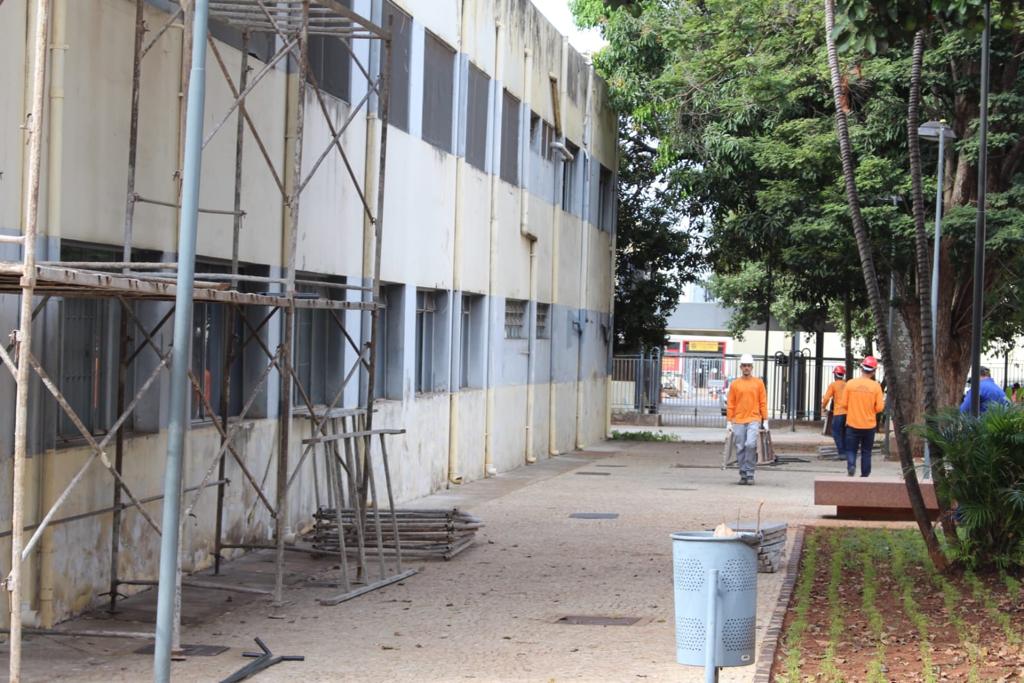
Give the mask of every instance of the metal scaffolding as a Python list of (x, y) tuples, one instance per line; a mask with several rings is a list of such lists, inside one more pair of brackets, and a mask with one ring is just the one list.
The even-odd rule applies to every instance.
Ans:
[[(0, 262), (0, 294), (20, 294), (19, 326), (6, 348), (0, 345), (0, 359), (16, 380), (10, 575), (3, 581), (10, 593), (10, 681), (21, 680), (22, 566), (49, 527), (93, 516), (112, 514), (109, 611), (116, 611), (123, 586), (158, 584), (153, 579), (119, 576), (123, 514), (134, 508), (158, 535), (163, 530), (143, 505), (162, 499), (176, 532), (208, 488), (216, 491), (214, 571), (219, 574), (224, 549), (272, 548), (275, 552), (275, 583), (272, 591), (181, 579), (181, 542), (173, 562), (174, 587), (166, 585), (166, 551), (161, 556), (161, 596), (172, 590), (175, 608), (171, 625), (158, 612), (157, 641), (162, 627), (173, 628), (173, 647), (179, 647), (181, 585), (265, 593), (281, 604), (285, 563), (285, 529), (289, 490), (303, 468), (310, 468), (318, 508), (331, 509), (355, 531), (356, 547), (348, 548), (339, 533), (342, 594), (320, 601), (332, 605), (412, 574), (403, 569), (385, 438), (402, 430), (374, 428), (373, 415), (387, 139), (390, 32), (334, 0), (184, 0), (161, 27), (151, 31), (144, 21), (144, 0), (135, 0), (135, 23), (122, 261), (45, 262), (37, 259), (36, 248), (50, 0), (37, 0), (31, 76), (31, 112), (27, 122), (27, 191), (21, 236), (0, 237), (0, 242), (21, 245), (21, 260)], [(142, 61), (173, 25), (183, 22), (183, 91), (202, 100), (206, 84), (190, 75), (194, 53), (206, 43), (234, 100), (214, 126), (200, 131), (202, 148), (235, 117), (234, 191), (232, 208), (197, 208), (200, 160), (184, 164), (178, 202), (158, 201), (136, 191)], [(213, 405), (201, 378), (189, 368), (178, 395), (200, 402), (220, 437), (220, 446), (197, 484), (165, 488), (165, 495), (140, 498), (125, 476), (125, 424), (162, 373), (171, 371), (174, 358), (189, 360), (187, 344), (163, 349), (153, 338), (170, 321), (182, 316), (189, 326), (193, 301), (221, 305), (230, 331), (244, 325), (241, 334), (225, 334), (220, 405)], [(118, 302), (120, 323), (115, 420), (102, 438), (94, 436), (32, 351), (33, 321), (52, 297), (105, 299)], [(339, 155), (359, 199), (363, 216), (363, 271), (360, 285), (307, 282), (295, 276), (300, 200), (312, 177), (332, 153)], [(29, 446), (29, 386), (35, 374), (92, 451), (37, 524), (24, 524), (25, 469)], [(190, 254), (179, 248), (178, 263), (141, 262), (132, 260), (136, 206), (145, 203), (181, 212), (182, 225), (197, 212), (232, 216), (232, 256), (230, 273), (194, 273), (194, 234)], [(286, 207), (282, 238), (288, 249), (283, 277), (245, 275), (239, 268), (239, 236), (245, 214), (242, 199), (243, 142), (248, 133), (263, 158)], [(339, 389), (327, 405), (315, 405), (292, 362), (296, 312), (311, 309), (326, 311), (337, 335), (356, 353), (352, 364), (339, 378)], [(279, 173), (258, 128), (246, 109), (247, 98), (283, 60), (295, 66), (294, 138), (289, 139), (292, 168)], [(309, 63), (309, 36), (337, 36), (366, 85), (366, 94), (351, 106), (343, 124), (336, 126)], [(230, 456), (274, 522), (274, 544), (254, 544), (224, 538), (226, 461)], [(262, 479), (232, 441), (275, 371), (280, 387), (277, 443)], [(110, 507), (59, 517), (63, 505), (97, 460), (112, 475), (113, 491)], [(367, 136), (376, 139), (377, 159), (366, 158), (367, 169), (361, 181), (341, 143), (341, 137), (363, 107), (367, 108)], [(266, 362), (236, 415), (230, 411), (231, 366), (245, 349), (257, 349)], [(303, 141), (306, 94), (312, 92), (331, 136), (312, 164), (303, 164)], [(216, 42), (207, 34), (207, 18), (219, 20), (242, 33), (241, 70), (233, 78)], [(257, 70), (249, 69), (249, 40), (256, 32), (273, 36), (276, 53)], [(179, 303), (148, 327), (135, 311), (135, 301), (175, 301)], [(128, 395), (128, 371), (143, 354), (155, 353), (155, 364), (133, 395)], [(297, 288), (308, 283), (346, 291), (343, 300), (302, 296)], [(363, 311), (360, 342), (345, 328), (344, 311)], [(366, 550), (371, 529), (376, 535), (376, 579), (370, 579)], [(295, 465), (290, 464), (291, 431), (298, 426), (305, 433)], [(272, 350), (260, 333), (275, 322), (281, 326), (281, 342)], [(378, 500), (373, 461), (379, 456), (388, 501)], [(358, 382), (358, 406), (341, 408), (346, 385)], [(364, 65), (350, 45), (357, 40), (370, 41), (369, 64)], [(380, 530), (390, 522), (395, 551), (385, 554)], [(157, 680), (168, 675), (158, 647), (155, 655)], [(272, 464), (277, 466), (273, 492), (263, 485)], [(183, 107), (179, 124), (187, 155), (186, 115)], [(168, 453), (168, 481), (175, 453), (174, 437)], [(87, 630), (93, 635), (139, 635)]]

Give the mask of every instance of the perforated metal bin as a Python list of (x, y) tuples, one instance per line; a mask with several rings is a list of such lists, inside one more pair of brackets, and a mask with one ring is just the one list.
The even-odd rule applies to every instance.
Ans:
[[(673, 546), (677, 660), (681, 664), (700, 666), (706, 664), (705, 652), (709, 622), (713, 621), (715, 630), (715, 667), (745, 666), (755, 663), (755, 653), (758, 534), (742, 533), (732, 538), (713, 537), (712, 532), (696, 531), (672, 533)], [(717, 605), (713, 620), (708, 603), (710, 597), (709, 574), (710, 570), (718, 570), (716, 601)]]

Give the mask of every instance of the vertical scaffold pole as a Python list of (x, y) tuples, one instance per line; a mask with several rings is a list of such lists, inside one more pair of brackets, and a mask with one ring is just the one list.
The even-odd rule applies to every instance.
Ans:
[(208, 0), (195, 0), (193, 36), (187, 107), (182, 202), (179, 230), (178, 263), (171, 373), (171, 397), (167, 460), (165, 465), (164, 498), (154, 658), (154, 680), (158, 683), (168, 683), (170, 679), (170, 665), (178, 552), (182, 464), (188, 415), (189, 384), (187, 374), (189, 368), (196, 238), (202, 154), (203, 122), (205, 103), (205, 71)]
[(25, 463), (27, 456), (29, 378), (34, 293), (36, 282), (36, 243), (39, 197), (42, 131), (49, 16), (49, 0), (37, 0), (32, 81), (32, 101), (31, 118), (26, 128), (29, 138), (28, 172), (22, 247), (23, 261), (17, 355), (16, 395), (12, 495), (11, 571), (7, 581), (10, 598), (9, 680), (13, 683), (21, 681), (21, 649), (22, 633), (21, 612), (22, 592), (21, 577)]

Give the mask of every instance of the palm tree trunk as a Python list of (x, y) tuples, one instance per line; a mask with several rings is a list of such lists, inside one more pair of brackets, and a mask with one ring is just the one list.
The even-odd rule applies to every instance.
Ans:
[(932, 529), (914, 467), (908, 436), (905, 432), (905, 401), (901, 400), (903, 391), (897, 378), (898, 374), (887, 329), (887, 318), (883, 305), (870, 241), (862, 214), (855, 182), (853, 160), (847, 120), (843, 110), (839, 63), (833, 33), (835, 16), (834, 0), (825, 0), (826, 30), (826, 41), (835, 109), (835, 122), (840, 151), (846, 194), (878, 344), (889, 381), (888, 399), (892, 409), (893, 425), (906, 486), (913, 514), (928, 550), (929, 555), (937, 570), (944, 570), (948, 564)]
[[(925, 226), (925, 211), (922, 184), (922, 167), (918, 131), (921, 94), (921, 76), (924, 48), (924, 32), (920, 30), (914, 36), (908, 108), (908, 147), (912, 185), (912, 198), (915, 238), (916, 276), (920, 329), (921, 368), (923, 383), (924, 412), (926, 417), (935, 414), (937, 407), (935, 375), (935, 352), (931, 330), (933, 323), (931, 307), (931, 267), (929, 255), (929, 241)], [(948, 497), (941, 494), (945, 487), (937, 486), (936, 491), (943, 531), (948, 541), (956, 546), (958, 539)], [(945, 474), (941, 464), (941, 452), (934, 446), (931, 450), (932, 471), (936, 480), (940, 481)]]

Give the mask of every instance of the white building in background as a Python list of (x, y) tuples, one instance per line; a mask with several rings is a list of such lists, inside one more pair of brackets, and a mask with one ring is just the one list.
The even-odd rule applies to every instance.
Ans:
[[(599, 441), (606, 433), (618, 127), (601, 80), (528, 0), (349, 0), (343, 4), (394, 28), (382, 270), (383, 302), (375, 424), (406, 429), (389, 443), (399, 502)], [(120, 260), (124, 218), (135, 3), (131, 0), (53, 0), (54, 15), (65, 36), (50, 52), (62, 56), (61, 85), (51, 87), (45, 124), (40, 259), (55, 261)], [(36, 338), (45, 340), (42, 362), (94, 434), (105, 434), (115, 416), (119, 314), (113, 302), (97, 299), (51, 299), (39, 317)], [(109, 581), (111, 517), (100, 514), (51, 528), (29, 563), (25, 610), (49, 625), (90, 605)], [(297, 260), (304, 281), (360, 284), (364, 224), (360, 200), (344, 181), (349, 170), (332, 154), (303, 194)], [(155, 43), (143, 62), (137, 194), (173, 205), (177, 202), (183, 31), (174, 26)], [(0, 234), (19, 233), (25, 180), (23, 125), (29, 103), (33, 21), (28, 0), (5, 0), (0, 12)], [(259, 151), (248, 137), (244, 155), (240, 257), (242, 274), (279, 276), (287, 248), (280, 239), (287, 210)], [(45, 510), (91, 453), (48, 395), (33, 388), (28, 510)], [(169, 389), (162, 374), (127, 426), (124, 469), (139, 498), (162, 492)], [(327, 403), (352, 356), (324, 310), (297, 315), (295, 364), (316, 403)], [(250, 97), (247, 112), (261, 131), (278, 176), (286, 177), (295, 72), (284, 60), (276, 64)], [(339, 125), (367, 92), (356, 65), (334, 37), (311, 40), (311, 69), (325, 91), (331, 116)], [(267, 454), (276, 437), (279, 393), (274, 379), (260, 391), (236, 445), (258, 477), (274, 481)], [(233, 333), (218, 305), (196, 304), (192, 370), (205, 378), (215, 406), (224, 367), (218, 360), (225, 336)], [(177, 218), (175, 209), (151, 203), (136, 207), (133, 259), (175, 261)], [(273, 526), (233, 461), (228, 458), (224, 530), (264, 542)], [(215, 136), (204, 151), (201, 206), (232, 206), (235, 138), (229, 134)], [(120, 555), (122, 576), (153, 577), (160, 543), (134, 510), (123, 513), (121, 536), (134, 550)], [(197, 257), (201, 270), (224, 271), (231, 258), (231, 217), (202, 214)], [(220, 443), (199, 401), (194, 401), (185, 465), (186, 487), (196, 484)], [(215, 523), (212, 491), (201, 498), (184, 536), (188, 571), (209, 565)], [(112, 479), (99, 467), (89, 470), (61, 516), (111, 506)], [(362, 112), (339, 139), (356, 174), (374, 162), (366, 147), (367, 116)], [(315, 98), (306, 95), (304, 164), (312, 164), (329, 135)], [(216, 123), (233, 98), (211, 55), (207, 67), (207, 128)], [(288, 516), (296, 530), (315, 512), (315, 485), (303, 475), (297, 479)], [(0, 497), (9, 498), (13, 415), (0, 413)], [(215, 21), (210, 28), (230, 73), (240, 72), (240, 35)], [(228, 370), (240, 387), (255, 386), (263, 366), (245, 352)], [(168, 0), (145, 0), (145, 21), (153, 33), (178, 6)], [(275, 50), (275, 37), (256, 35), (250, 45), (250, 62), (259, 72)], [(5, 333), (17, 327), (17, 296), (0, 296), (0, 323)], [(138, 316), (153, 323), (169, 311), (169, 302), (136, 303)], [(0, 379), (0, 403), (13, 406), (13, 384), (5, 372)], [(363, 335), (359, 313), (347, 313), (343, 322), (354, 340)], [(142, 381), (157, 361), (141, 357), (130, 383)], [(259, 333), (271, 349), (282, 335), (277, 321)], [(17, 247), (0, 244), (0, 259), (18, 261)], [(172, 339), (168, 324), (153, 339), (164, 350)], [(355, 42), (351, 49), (368, 65), (366, 42)], [(357, 388), (348, 384), (343, 405), (355, 405)], [(243, 392), (232, 393), (231, 414), (239, 414)], [(310, 292), (329, 297), (328, 289), (307, 284)], [(145, 506), (158, 517), (160, 501)]]

